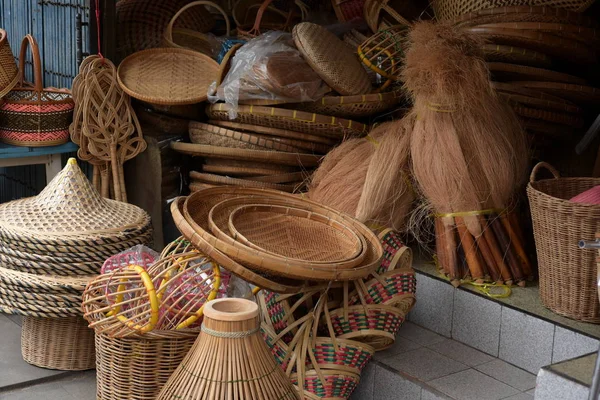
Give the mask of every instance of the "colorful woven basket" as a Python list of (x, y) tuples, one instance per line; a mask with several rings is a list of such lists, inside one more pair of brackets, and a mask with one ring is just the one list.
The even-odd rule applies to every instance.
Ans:
[(359, 290), (362, 295), (364, 300), (367, 304), (382, 304), (395, 306), (400, 309), (406, 314), (411, 310), (415, 302), (416, 280), (414, 271), (411, 269), (395, 269), (380, 275), (366, 282), (360, 280), (356, 280), (357, 290), (350, 294), (349, 301), (349, 305), (357, 305), (361, 304)]
[[(304, 379), (304, 399), (348, 399), (358, 384), (360, 376), (354, 373), (337, 370), (322, 370), (325, 380), (324, 384), (314, 370), (307, 370)], [(289, 377), (294, 385), (298, 385), (298, 374), (293, 374)]]
[(408, 266), (412, 265), (412, 253), (411, 249), (403, 244), (399, 235), (399, 233), (391, 229), (387, 229), (379, 233), (378, 237), (380, 238), (384, 251), (384, 255), (381, 263), (379, 267), (376, 271), (377, 274), (383, 274), (396, 268), (398, 265), (403, 266)]
[[(38, 147), (58, 145), (69, 141), (69, 126), (72, 120), (74, 104), (70, 92), (65, 89), (43, 88), (42, 67), (38, 46), (32, 35), (26, 35), (22, 42), (19, 59), (19, 69), (18, 82), (14, 88), (6, 94), (0, 106), (0, 141), (10, 144), (20, 146)], [(29, 46), (32, 53), (34, 80), (33, 85), (24, 81), (26, 53)]]
[(11, 50), (6, 31), (0, 28), (0, 99), (16, 85), (19, 79), (18, 69), (13, 55)]

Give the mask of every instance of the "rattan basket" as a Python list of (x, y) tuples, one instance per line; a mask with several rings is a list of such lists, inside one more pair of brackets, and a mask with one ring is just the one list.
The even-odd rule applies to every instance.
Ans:
[(403, 99), (401, 92), (397, 91), (391, 91), (393, 92), (366, 94), (368, 95), (346, 96), (326, 96), (317, 101), (293, 104), (290, 107), (300, 110), (317, 114), (327, 115), (344, 118), (362, 118), (379, 114), (389, 110), (400, 104)]
[(471, 26), (491, 23), (508, 22), (530, 22), (553, 23), (561, 23), (577, 25), (584, 27), (595, 28), (599, 27), (598, 22), (589, 16), (576, 12), (569, 11), (563, 8), (559, 8), (540, 6), (511, 6), (495, 7), (488, 8), (462, 15), (454, 19), (451, 23), (461, 26)]
[(97, 400), (154, 400), (165, 383), (181, 362), (197, 338), (198, 332), (170, 331), (154, 331), (141, 336), (123, 338), (113, 337), (103, 334), (95, 334), (96, 350), (96, 374), (97, 388), (96, 392)]
[(13, 55), (11, 50), (6, 31), (0, 28), (0, 99), (16, 85), (18, 81), (18, 69)]
[(21, 347), (23, 359), (30, 364), (45, 368), (61, 370), (85, 370), (95, 368), (95, 357), (94, 334), (93, 330), (89, 329), (86, 322), (81, 316), (66, 318), (45, 318), (27, 317), (23, 318), (21, 338)]
[[(593, 205), (570, 202), (569, 199), (595, 186), (600, 185), (600, 178), (561, 178), (556, 170), (546, 163), (539, 163), (533, 169), (527, 191), (531, 210), (539, 269), (540, 297), (544, 305), (560, 315), (587, 322), (600, 323), (600, 305), (598, 301), (596, 253), (593, 249), (579, 249), (577, 245), (580, 240), (594, 240), (596, 233), (600, 227), (600, 205)], [(537, 175), (543, 169), (550, 170), (555, 179), (537, 180)]]

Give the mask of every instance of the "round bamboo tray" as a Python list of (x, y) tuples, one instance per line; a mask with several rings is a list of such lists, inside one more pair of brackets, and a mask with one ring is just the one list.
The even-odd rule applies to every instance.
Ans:
[(319, 25), (306, 22), (295, 25), (293, 32), (293, 37), (297, 47), (307, 62), (331, 88), (343, 95), (356, 95), (371, 92), (371, 85), (369, 77), (350, 49), (339, 39), (333, 34)]
[(529, 22), (552, 23), (561, 23), (593, 28), (599, 27), (598, 23), (592, 18), (578, 12), (574, 12), (561, 8), (538, 6), (509, 6), (507, 7), (492, 7), (469, 13), (460, 16), (451, 21), (455, 24), (461, 26), (473, 26), (491, 23), (506, 22)]
[[(376, 268), (382, 256), (382, 250), (379, 242), (366, 226), (334, 210), (316, 203), (283, 193), (265, 190), (260, 199), (260, 203), (296, 207), (317, 211), (333, 218), (340, 218), (364, 237), (366, 241), (366, 252), (365, 261), (358, 266), (353, 268), (348, 266), (341, 268), (334, 264), (326, 267), (310, 264), (305, 267), (300, 263), (285, 259), (286, 269), (281, 269), (282, 259), (251, 249), (229, 237), (217, 238), (210, 233), (211, 227), (207, 222), (210, 211), (217, 204), (232, 197), (249, 196), (254, 197), (257, 189), (233, 188), (224, 187), (209, 189), (195, 193), (188, 197), (184, 206), (185, 217), (197, 233), (219, 250), (229, 255), (250, 268), (260, 271), (267, 271), (272, 274), (280, 274), (284, 276), (299, 279), (324, 280), (342, 280), (355, 279), (366, 276)], [(226, 223), (221, 230), (226, 229)]]
[(396, 335), (405, 317), (404, 313), (395, 307), (386, 305), (358, 305), (345, 308), (334, 309), (330, 312), (331, 320), (336, 336), (341, 338), (354, 340), (365, 343), (373, 347), (378, 351), (388, 348), (394, 343)]
[(191, 392), (198, 398), (225, 398), (229, 392), (231, 400), (242, 400), (250, 397), (264, 399), (301, 399), (283, 370), (276, 363), (261, 335), (258, 306), (251, 300), (228, 298), (211, 301), (205, 305), (205, 316), (200, 335), (187, 355), (159, 393), (157, 400), (163, 400), (181, 397)]
[(0, 267), (0, 282), (30, 293), (34, 293), (43, 294), (47, 293), (54, 294), (68, 294), (78, 296), (82, 293), (92, 276), (88, 277), (76, 276), (63, 277), (46, 275), (40, 275), (16, 271)]
[(334, 138), (331, 138), (324, 136), (308, 134), (303, 132), (299, 132), (275, 128), (264, 126), (247, 124), (225, 120), (212, 120), (208, 122), (211, 124), (245, 132), (249, 132), (263, 134), (277, 137), (293, 139), (327, 145), (329, 149), (339, 142)]
[(179, 48), (161, 48), (144, 50), (131, 55), (122, 61), (117, 70), (117, 77), (120, 85), (124, 91), (132, 97), (149, 103), (167, 105), (182, 105), (198, 103), (206, 100), (209, 86), (218, 79), (219, 64), (208, 56), (191, 50)]
[(272, 137), (241, 132), (209, 124), (197, 122), (190, 122), (189, 131), (190, 139), (192, 143), (227, 147), (252, 149), (259, 150), (272, 150), (284, 152), (301, 152), (299, 148), (294, 146), (288, 141), (282, 141)]
[(175, 151), (193, 156), (218, 158), (223, 159), (243, 160), (247, 161), (268, 162), (299, 167), (313, 167), (317, 166), (321, 156), (304, 153), (293, 153), (263, 150), (239, 149), (179, 142), (171, 142), (170, 146)]
[(563, 126), (534, 119), (530, 119), (521, 117), (521, 120), (524, 127), (528, 132), (535, 134), (536, 146), (541, 141), (537, 139), (542, 139), (551, 140), (572, 137), (573, 132), (570, 128)]
[(93, 330), (89, 329), (85, 320), (79, 316), (67, 318), (45, 318), (27, 317), (23, 318), (21, 338), (21, 347), (23, 359), (30, 364), (45, 368), (61, 370), (86, 370), (95, 368), (95, 357), (94, 334)]
[[(268, 127), (306, 133), (314, 135), (321, 135), (337, 139), (341, 139), (348, 136), (362, 136), (368, 134), (368, 126), (354, 121), (322, 115), (287, 109), (269, 107), (249, 106), (239, 106), (237, 109), (237, 116), (234, 122), (240, 122), (245, 124), (266, 126)], [(212, 105), (207, 108), (207, 113), (210, 119), (225, 120), (229, 120), (229, 114), (230, 106), (224, 103), (220, 103)]]
[(203, 172), (236, 177), (245, 177), (268, 176), (292, 173), (298, 169), (296, 167), (270, 164), (231, 160), (225, 160), (209, 158), (205, 158), (204, 163), (201, 168)]
[(228, 256), (217, 249), (195, 232), (192, 226), (185, 218), (183, 213), (185, 198), (180, 197), (171, 203), (171, 212), (177, 227), (185, 238), (191, 242), (194, 246), (202, 251), (222, 266), (246, 281), (261, 288), (274, 291), (280, 293), (295, 293), (301, 291), (306, 282), (290, 279), (282, 279), (278, 277), (271, 277), (267, 275), (261, 275), (254, 272), (243, 265), (235, 261)]
[(273, 175), (253, 176), (252, 180), (260, 182), (273, 183), (279, 183), (302, 182), (307, 181), (310, 177), (311, 171), (298, 171), (300, 172), (295, 172)]
[[(335, 262), (342, 262), (352, 260), (352, 264), (357, 265), (364, 259), (363, 245), (360, 238), (352, 229), (340, 222), (315, 212), (295, 208), (269, 205), (249, 204), (232, 200), (233, 206), (226, 201), (214, 207), (209, 215), (209, 223), (224, 217), (228, 219), (229, 232), (235, 240), (241, 242), (250, 247), (275, 255), (280, 255), (296, 260), (307, 260), (316, 264)], [(285, 227), (286, 237), (281, 234), (281, 227)], [(313, 231), (315, 235), (307, 236), (306, 231)], [(237, 207), (230, 212), (231, 207)], [(219, 211), (224, 216), (219, 216)]]
[(77, 263), (73, 262), (69, 263), (62, 263), (58, 262), (54, 263), (28, 260), (24, 260), (4, 253), (0, 253), (0, 261), (6, 268), (19, 271), (40, 274), (63, 276), (97, 274), (100, 270), (102, 263), (101, 261), (95, 262)]
[(18, 69), (13, 54), (11, 50), (6, 31), (0, 28), (0, 99), (10, 91), (18, 82)]
[(493, 77), (498, 80), (513, 81), (525, 80), (528, 81), (541, 81), (558, 82), (574, 84), (586, 84), (586, 80), (572, 75), (551, 70), (521, 65), (496, 62), (488, 62), (487, 65)]
[(500, 62), (538, 67), (547, 68), (552, 66), (552, 59), (545, 54), (532, 50), (510, 46), (506, 46), (494, 44), (484, 44), (482, 47), (485, 60), (489, 62)]
[(180, 364), (192, 346), (198, 335), (197, 331), (188, 332), (176, 331), (154, 331), (138, 337), (117, 338), (102, 334), (95, 334), (96, 352), (96, 374), (97, 386), (96, 395), (98, 400), (122, 400), (126, 399), (147, 400), (154, 400), (168, 379)]
[(600, 105), (600, 90), (594, 87), (561, 83), (551, 82), (525, 81), (521, 81), (512, 83), (515, 85), (527, 89), (533, 89), (541, 91), (549, 95), (560, 97), (570, 101), (579, 105), (583, 105), (596, 106)]
[(531, 119), (536, 119), (552, 123), (554, 123), (577, 128), (583, 127), (584, 122), (583, 118), (576, 115), (556, 112), (537, 109), (519, 106), (512, 106), (513, 109), (517, 115)]
[(380, 114), (393, 108), (401, 103), (404, 98), (399, 91), (391, 91), (393, 92), (377, 93), (364, 95), (350, 96), (326, 96), (317, 101), (313, 102), (297, 103), (289, 106), (295, 109), (312, 113), (332, 116), (344, 118), (362, 118)]
[(503, 93), (514, 94), (532, 97), (537, 99), (546, 100), (552, 101), (558, 103), (563, 103), (570, 106), (575, 106), (577, 105), (558, 96), (555, 96), (544, 92), (538, 89), (532, 88), (527, 88), (523, 87), (517, 82), (511, 83), (491, 82), (492, 87), (497, 91)]
[(242, 179), (205, 173), (201, 173), (194, 171), (190, 171), (190, 190), (195, 191), (193, 186), (197, 183), (219, 186), (228, 185), (239, 187), (246, 187), (279, 190), (290, 193), (294, 192), (298, 186), (297, 184), (279, 184), (266, 182), (254, 181), (251, 177)]
[(555, 23), (531, 22), (503, 22), (501, 23), (495, 23), (479, 25), (483, 27), (498, 28), (504, 28), (526, 30), (533, 30), (552, 34), (581, 42), (587, 45), (591, 42), (597, 42), (600, 38), (600, 34), (596, 32), (596, 29), (583, 27), (578, 25)]
[(571, 103), (560, 102), (515, 94), (512, 94), (503, 92), (499, 92), (498, 95), (502, 98), (513, 104), (519, 104), (533, 108), (551, 111), (556, 111), (565, 113), (580, 114), (582, 112), (581, 108), (571, 104)]

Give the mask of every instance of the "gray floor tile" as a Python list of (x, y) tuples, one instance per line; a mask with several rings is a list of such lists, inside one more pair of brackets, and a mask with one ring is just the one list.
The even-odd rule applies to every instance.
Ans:
[(502, 360), (497, 359), (488, 363), (474, 367), (481, 372), (513, 387), (521, 391), (529, 390), (535, 388), (536, 376), (528, 372), (514, 366)]
[(22, 358), (20, 338), (21, 328), (5, 315), (0, 314), (0, 389), (6, 387), (31, 381), (34, 381), (65, 373), (66, 372), (39, 368), (26, 363)]
[(400, 329), (398, 333), (400, 336), (408, 339), (420, 345), (425, 346), (443, 341), (445, 340), (445, 338), (427, 329), (425, 329), (411, 322), (405, 322)]
[[(52, 382), (50, 383), (37, 385), (20, 389), (6, 393), (0, 393), (0, 400), (32, 400), (36, 399), (51, 400), (81, 400), (70, 395), (65, 389), (61, 387), (60, 382)], [(87, 399), (80, 399), (83, 400), (89, 400)]]
[(359, 385), (358, 386), (350, 398), (350, 400), (373, 400), (373, 392), (375, 371), (377, 367), (375, 363), (371, 362), (365, 367), (361, 373)]
[(554, 342), (552, 358), (552, 363), (555, 363), (566, 360), (597, 351), (600, 343), (598, 340), (585, 336), (564, 328), (557, 326), (555, 328)]
[(533, 396), (526, 393), (519, 393), (519, 394), (512, 396), (508, 397), (502, 400), (533, 400)]
[(500, 342), (500, 351), (499, 358), (528, 371), (536, 375), (541, 367), (551, 364), (554, 330), (554, 325), (550, 323), (529, 315), (504, 307), (502, 311), (502, 322)]
[(493, 356), (497, 357), (500, 333), (501, 313), (501, 305), (491, 301), (487, 301), (478, 296), (463, 290), (456, 290), (454, 302), (452, 338), (459, 341)]
[(430, 385), (453, 398), (463, 400), (498, 400), (520, 393), (516, 389), (496, 380), (473, 369), (463, 371), (437, 379), (429, 382)]
[(453, 399), (446, 395), (434, 389), (427, 388), (423, 388), (422, 391), (421, 396), (421, 400), (453, 400)]
[(374, 388), (373, 396), (373, 400), (416, 400), (421, 398), (421, 387), (415, 383), (401, 376), (382, 367), (377, 366), (375, 373), (375, 380), (376, 384)]
[(5, 314), (8, 318), (19, 326), (22, 326), (22, 316), (19, 315)]
[(80, 400), (92, 400), (96, 399), (96, 375), (95, 371), (86, 371), (73, 376), (71, 379), (67, 378), (60, 381), (61, 387), (73, 397)]
[(534, 396), (535, 394), (536, 389), (535, 388), (528, 391), (526, 391), (526, 393), (532, 395), (530, 396)]
[(422, 347), (422, 346), (402, 336), (398, 335), (394, 344), (389, 348), (385, 350), (376, 352), (374, 356), (374, 360), (382, 360), (386, 358)]
[(413, 377), (421, 381), (426, 381), (454, 373), (468, 368), (467, 366), (457, 361), (451, 359), (429, 349), (425, 348), (421, 348), (412, 351), (388, 358), (381, 361), (395, 369)]
[(449, 284), (422, 274), (416, 273), (417, 280), (416, 303), (409, 315), (411, 321), (417, 324), (447, 337), (451, 337), (453, 297), (455, 288)]
[(448, 338), (447, 340), (427, 346), (429, 348), (439, 353), (472, 367), (478, 365), (494, 360), (494, 358), (480, 351), (456, 341)]
[(539, 400), (588, 400), (589, 390), (590, 389), (578, 383), (565, 379), (551, 372), (544, 368), (539, 372), (534, 399)]

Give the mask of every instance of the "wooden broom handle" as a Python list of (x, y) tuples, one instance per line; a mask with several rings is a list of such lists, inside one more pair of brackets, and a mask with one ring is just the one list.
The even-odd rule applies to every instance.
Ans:
[(474, 238), (468, 230), (462, 217), (455, 217), (456, 226), (459, 234), (460, 240), (471, 275), (473, 280), (478, 281), (482, 281), (484, 277), (484, 271), (478, 256)]
[[(32, 86), (25, 82), (25, 63), (27, 48), (30, 47), (31, 49), (33, 64), (33, 70), (34, 76), (33, 87), (34, 91), (40, 94), (44, 91), (43, 82), (41, 61), (38, 44), (35, 39), (31, 34), (27, 34), (23, 39), (21, 45), (19, 59), (19, 88), (31, 88)], [(40, 95), (37, 101), (41, 101)]]

